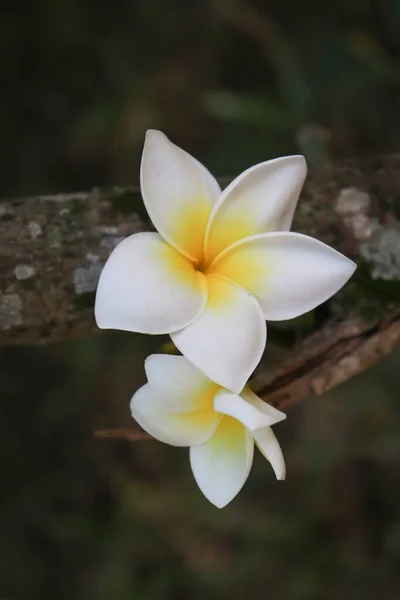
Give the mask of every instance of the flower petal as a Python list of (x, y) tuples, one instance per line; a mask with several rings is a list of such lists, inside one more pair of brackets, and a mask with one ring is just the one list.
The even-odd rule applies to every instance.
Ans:
[(282, 451), (278, 441), (271, 427), (265, 427), (267, 428), (255, 430), (252, 434), (257, 446), (263, 455), (270, 463), (278, 480), (284, 480), (286, 476), (286, 467)]
[(205, 167), (187, 153), (169, 141), (163, 133), (155, 130), (149, 130), (146, 135), (141, 164), (141, 187), (144, 203), (151, 219), (157, 229), (164, 239), (191, 260), (201, 260), (203, 255), (203, 240), (206, 225), (214, 203), (221, 193), (218, 183)]
[(258, 302), (244, 290), (235, 284), (223, 278), (211, 276), (207, 278), (208, 288), (208, 299), (206, 308), (199, 318), (186, 328), (171, 334), (171, 338), (181, 352), (213, 381), (235, 393), (240, 392), (258, 363), (264, 349), (266, 338), (266, 325)]
[(165, 409), (174, 412), (190, 412), (212, 407), (215, 394), (221, 388), (209, 379), (183, 356), (163, 355), (150, 355), (145, 362), (145, 369), (150, 388), (155, 391)]
[(205, 246), (206, 261), (208, 265), (219, 253), (232, 244), (240, 240), (253, 235), (270, 231), (289, 230), (297, 202), (306, 174), (307, 167), (303, 156), (289, 156), (268, 161), (254, 166), (246, 170), (229, 185), (222, 193), (210, 216), (206, 231)]
[[(275, 415), (268, 414), (268, 412), (259, 410), (254, 404), (249, 402), (241, 395), (234, 394), (222, 388), (215, 396), (214, 401), (214, 409), (218, 412), (228, 415), (236, 419), (251, 431), (269, 426), (277, 422)], [(275, 411), (279, 414), (278, 421), (287, 416)]]
[(221, 422), (215, 434), (204, 444), (190, 448), (190, 461), (193, 474), (200, 489), (208, 500), (219, 508), (226, 506), (238, 493), (246, 481), (252, 465), (254, 446), (251, 434), (237, 421), (230, 417), (224, 417)]
[(170, 412), (163, 407), (161, 400), (148, 383), (139, 389), (132, 398), (130, 406), (132, 416), (144, 430), (158, 440), (174, 446), (189, 446), (203, 443), (209, 439), (217, 429), (222, 417), (210, 407), (200, 411), (181, 413)]
[(267, 424), (270, 426), (282, 421), (286, 419), (287, 415), (261, 399), (247, 386), (245, 386), (240, 395), (249, 403), (254, 406), (257, 410), (268, 415), (270, 422)]
[(206, 302), (206, 282), (204, 276), (193, 268), (192, 264), (172, 248), (156, 233), (138, 233), (127, 238), (120, 243), (111, 254), (101, 274), (96, 296), (95, 311), (96, 322), (100, 328), (108, 328), (152, 334), (170, 333), (189, 324), (201, 314)]
[(209, 270), (210, 274), (218, 274), (234, 281), (254, 295), (259, 300), (266, 320), (285, 320), (299, 316), (313, 309), (335, 294), (350, 278), (356, 267), (355, 263), (322, 242), (303, 234), (287, 232), (275, 232), (259, 235), (237, 243), (217, 258)]

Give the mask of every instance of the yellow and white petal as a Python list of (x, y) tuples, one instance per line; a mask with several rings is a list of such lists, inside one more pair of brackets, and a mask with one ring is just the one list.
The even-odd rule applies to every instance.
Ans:
[(221, 389), (215, 396), (214, 401), (214, 409), (219, 412), (234, 418), (251, 431), (269, 426), (287, 417), (277, 410), (278, 416), (272, 413), (271, 414), (264, 410), (259, 410), (255, 403), (247, 401), (243, 396), (243, 392), (241, 395), (234, 394), (225, 389)]
[(190, 412), (202, 410), (208, 408), (212, 408), (215, 395), (220, 387), (206, 376), (183, 356), (155, 354), (148, 357), (145, 362), (145, 369), (149, 385), (156, 393), (165, 409), (174, 412)]
[(186, 328), (171, 334), (171, 338), (177, 347), (184, 355), (213, 381), (235, 393), (240, 392), (260, 360), (266, 341), (266, 324), (259, 304), (248, 292), (232, 282), (220, 277), (211, 276), (207, 278), (208, 288), (208, 298), (206, 308), (198, 319)]
[(206, 224), (215, 202), (221, 193), (218, 183), (205, 167), (190, 155), (171, 142), (161, 131), (149, 130), (146, 135), (141, 164), (141, 187), (144, 203), (151, 219), (157, 229), (166, 241), (192, 260), (201, 260), (203, 253), (203, 241)]
[(289, 232), (273, 232), (255, 236), (237, 243), (218, 257), (210, 268), (209, 273), (223, 276), (234, 281), (254, 295), (258, 299), (267, 320), (285, 320), (299, 316), (311, 310), (328, 299), (341, 289), (354, 272), (356, 265), (346, 257), (320, 241), (302, 234)]
[(245, 386), (240, 395), (250, 404), (258, 410), (268, 417), (269, 421), (270, 422), (266, 424), (269, 426), (273, 425), (286, 419), (287, 415), (261, 399), (247, 386)]
[(205, 247), (206, 263), (208, 264), (222, 251), (234, 243), (247, 237), (271, 231), (289, 230), (299, 195), (305, 179), (307, 169), (304, 157), (300, 156), (289, 156), (268, 161), (254, 166), (245, 171), (230, 184), (222, 193), (210, 216), (206, 231)]
[(138, 422), (141, 427), (157, 440), (175, 446), (190, 446), (204, 443), (213, 435), (220, 423), (222, 416), (214, 411), (212, 407), (193, 412), (178, 413), (170, 412), (163, 407), (161, 400), (147, 383), (137, 391), (133, 397), (130, 405), (132, 417)]
[(204, 444), (190, 448), (190, 461), (193, 474), (200, 489), (208, 500), (218, 508), (222, 508), (232, 501), (241, 489), (246, 481), (252, 465), (254, 448), (253, 438), (247, 429), (234, 419), (230, 417), (224, 417), (214, 435)]
[(206, 303), (207, 294), (205, 277), (193, 268), (192, 264), (164, 241), (159, 234), (146, 232), (133, 235), (125, 239), (112, 252), (101, 274), (97, 290), (95, 306), (95, 317), (99, 328), (116, 329), (151, 334), (169, 333), (184, 327), (194, 321), (201, 313)]
[(286, 476), (286, 467), (282, 451), (278, 441), (271, 427), (255, 430), (252, 434), (257, 446), (263, 455), (270, 463), (278, 480), (284, 480)]

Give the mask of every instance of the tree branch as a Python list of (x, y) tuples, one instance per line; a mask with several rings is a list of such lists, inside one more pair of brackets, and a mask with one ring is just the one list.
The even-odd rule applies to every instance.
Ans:
[[(369, 367), (380, 357), (392, 351), (400, 342), (400, 155), (328, 164), (312, 171), (300, 200), (293, 229), (319, 238), (355, 260), (359, 266), (355, 276), (344, 290), (321, 308), (303, 318), (286, 323), (269, 323), (269, 340), (265, 356), (254, 376), (252, 387), (265, 399), (279, 407), (286, 408), (312, 394), (319, 394)], [(127, 235), (151, 228), (137, 189), (110, 188), (84, 193), (5, 200), (0, 205), (0, 345), (48, 342), (86, 335), (96, 330), (93, 315), (94, 294), (102, 266), (116, 244)], [(105, 435), (123, 438), (134, 434), (120, 432)]]

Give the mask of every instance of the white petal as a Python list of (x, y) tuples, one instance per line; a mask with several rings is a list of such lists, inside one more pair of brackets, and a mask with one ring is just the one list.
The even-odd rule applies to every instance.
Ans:
[(356, 265), (346, 257), (320, 241), (302, 234), (287, 232), (274, 232), (256, 236), (235, 244), (215, 260), (208, 272), (218, 274), (234, 281), (246, 289), (258, 299), (267, 320), (285, 320), (299, 316), (311, 310), (331, 297), (342, 288), (354, 272)]
[(258, 302), (249, 294), (237, 285), (222, 278), (212, 276), (207, 278), (208, 288), (208, 297), (206, 309), (196, 321), (184, 329), (171, 334), (171, 338), (181, 352), (213, 381), (235, 393), (240, 392), (260, 360), (266, 341), (266, 325)]
[(270, 231), (289, 230), (299, 195), (305, 179), (307, 167), (303, 156), (290, 156), (272, 160), (256, 165), (245, 171), (226, 188), (221, 195), (211, 214), (206, 233), (206, 259), (208, 264), (222, 251), (233, 243), (250, 236)]
[(278, 441), (271, 427), (256, 430), (252, 434), (257, 446), (265, 458), (270, 462), (273, 469), (278, 480), (284, 480), (286, 476), (286, 467), (282, 451)]
[(238, 493), (246, 481), (252, 465), (254, 446), (251, 434), (237, 421), (229, 417), (224, 417), (215, 434), (205, 443), (190, 449), (190, 460), (193, 473), (197, 483), (203, 493), (210, 502), (219, 508), (226, 506)]
[(183, 356), (163, 355), (150, 355), (145, 362), (145, 369), (150, 387), (156, 392), (162, 403), (163, 407), (172, 412), (191, 412), (213, 406), (214, 396), (220, 388), (217, 384), (213, 382)]
[[(214, 409), (218, 412), (231, 416), (239, 421), (247, 428), (252, 431), (269, 426), (277, 422), (275, 414), (270, 414), (266, 411), (258, 409), (255, 404), (249, 402), (241, 395), (234, 394), (222, 388), (215, 396), (214, 401)], [(279, 412), (278, 421), (287, 417), (284, 414)]]
[(120, 243), (111, 254), (101, 274), (96, 296), (95, 317), (99, 327), (153, 334), (169, 333), (185, 326), (195, 320), (202, 311), (206, 302), (206, 284), (204, 276), (194, 269), (193, 265), (172, 248), (156, 233), (138, 233), (127, 238)]
[(222, 416), (215, 412), (212, 407), (200, 411), (183, 413), (174, 413), (167, 410), (163, 407), (160, 399), (147, 383), (138, 390), (132, 398), (130, 407), (132, 416), (146, 432), (158, 440), (174, 446), (189, 446), (204, 443), (214, 434), (221, 420)]
[(205, 229), (211, 210), (220, 193), (219, 185), (210, 173), (194, 158), (171, 142), (163, 133), (153, 130), (149, 130), (146, 135), (141, 164), (141, 188), (144, 202), (150, 217), (160, 234), (172, 245), (186, 256), (193, 260), (201, 260), (203, 252), (203, 241)]
[(261, 399), (246, 385), (241, 393), (241, 397), (260, 411), (268, 415), (270, 422), (267, 424), (270, 426), (282, 421), (286, 419), (287, 415)]

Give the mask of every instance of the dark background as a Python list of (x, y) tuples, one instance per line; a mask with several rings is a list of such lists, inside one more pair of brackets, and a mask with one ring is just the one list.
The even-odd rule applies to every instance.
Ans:
[[(130, 425), (129, 399), (143, 380), (143, 358), (152, 351), (162, 349), (167, 339), (108, 333), (93, 338), (49, 347), (3, 349), (0, 354), (1, 409), (0, 422), (1, 505), (0, 530), (0, 600), (154, 600), (163, 599), (240, 600), (268, 598), (275, 600), (397, 600), (400, 596), (400, 463), (399, 352), (364, 375), (328, 394), (291, 410), (287, 421), (275, 428), (287, 459), (288, 481), (276, 482), (268, 465), (258, 456), (247, 484), (233, 504), (219, 512), (202, 497), (190, 473), (187, 451), (147, 441), (134, 444), (94, 440), (94, 428)], [(218, 176), (230, 176), (260, 160), (294, 152), (304, 152), (311, 166), (332, 158), (399, 151), (400, 143), (400, 2), (396, 0), (338, 0), (334, 2), (275, 0), (253, 2), (182, 0), (38, 0), (22, 2), (2, 0), (0, 11), (0, 58), (1, 70), (0, 119), (1, 197), (87, 189), (99, 185), (137, 183), (144, 132), (149, 127), (161, 128), (171, 139), (201, 159)]]

